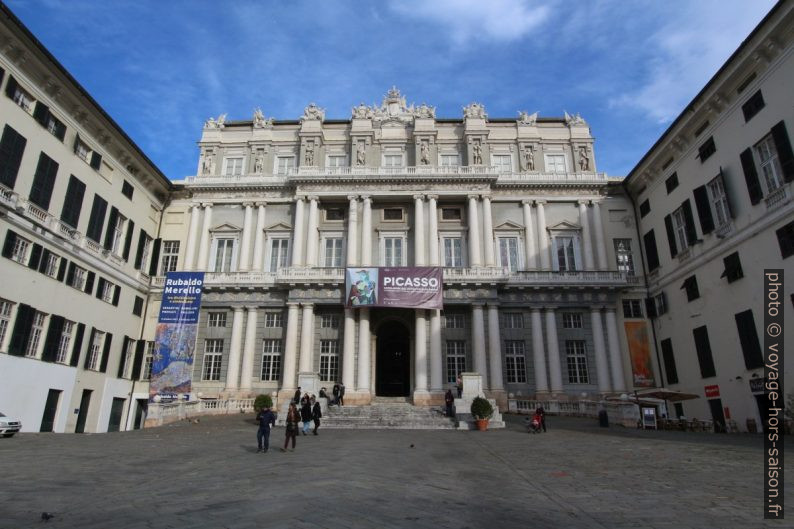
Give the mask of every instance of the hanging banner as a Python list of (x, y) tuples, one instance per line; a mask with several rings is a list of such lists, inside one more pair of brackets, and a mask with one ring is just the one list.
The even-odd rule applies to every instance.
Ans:
[(171, 400), (190, 393), (193, 367), (194, 355), (204, 276), (204, 272), (170, 272), (166, 275), (155, 339), (155, 349), (153, 355), (149, 394), (150, 402), (157, 396), (162, 400)]
[(439, 267), (358, 267), (346, 269), (346, 308), (367, 307), (397, 307), (427, 309), (443, 309), (443, 270)]
[(624, 322), (625, 329), (632, 367), (634, 387), (655, 387), (655, 382), (649, 345), (647, 326), (645, 322)]

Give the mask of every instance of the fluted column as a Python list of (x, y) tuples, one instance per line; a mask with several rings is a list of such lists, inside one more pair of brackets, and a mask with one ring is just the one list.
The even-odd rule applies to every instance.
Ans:
[(284, 364), (283, 377), (281, 389), (296, 389), (296, 368), (298, 333), (298, 321), (300, 317), (300, 308), (298, 303), (292, 302), (287, 302), (288, 310), (284, 357)]
[(540, 266), (542, 270), (551, 270), (550, 257), (549, 238), (547, 232), (545, 213), (545, 201), (536, 201), (537, 216), (538, 248), (538, 252), (540, 256)]
[(318, 255), (318, 197), (313, 196), (308, 198), (310, 199), (309, 214), (307, 236), (306, 265), (311, 267), (318, 265), (317, 259)]
[(209, 263), (210, 241), (210, 232), (212, 224), (212, 203), (207, 203), (202, 206), (204, 206), (204, 217), (202, 227), (199, 249), (198, 261), (196, 269), (199, 271), (207, 271), (208, 261)]
[(611, 308), (607, 308), (605, 316), (606, 320), (606, 326), (609, 344), (609, 352), (612, 374), (613, 390), (616, 392), (626, 392), (626, 386), (620, 345), (618, 337), (618, 332), (615, 309)]
[(314, 305), (310, 303), (302, 304), (302, 321), (300, 347), (300, 365), (299, 372), (313, 372), (314, 312), (313, 314)]
[(488, 349), (490, 373), (490, 384), (489, 388), (493, 391), (504, 390), (501, 343), (499, 321), (499, 314), (498, 305), (489, 303), (488, 308)]
[(245, 209), (240, 252), (239, 257), (239, 263), (237, 269), (241, 271), (248, 271), (250, 268), (250, 251), (253, 210), (253, 204), (247, 203), (243, 205)]
[(344, 326), (343, 347), (342, 370), (342, 381), (345, 386), (354, 389), (355, 387), (355, 314), (353, 309), (347, 308), (344, 311)]
[(594, 229), (596, 237), (596, 251), (598, 258), (597, 270), (607, 270), (610, 268), (607, 259), (607, 253), (604, 230), (601, 215), (599, 202), (595, 201), (594, 200), (593, 205)]
[(563, 388), (562, 381), (560, 354), (557, 333), (557, 329), (556, 318), (554, 309), (546, 309), (546, 336), (548, 348), (549, 367), (549, 371), (551, 391), (553, 394), (562, 393)]
[(487, 385), (488, 374), (485, 345), (484, 326), (483, 307), (480, 303), (472, 306), (473, 359), (475, 372), (481, 375), (483, 386)]
[(603, 324), (599, 308), (591, 308), (591, 324), (593, 336), (596, 370), (599, 392), (602, 393), (607, 393), (611, 391), (611, 387), (609, 377), (609, 369), (604, 339)]
[(533, 358), (536, 393), (548, 393), (549, 388), (546, 367), (546, 356), (544, 346), (541, 313), (539, 309), (533, 308), (531, 311)]
[(359, 392), (365, 393), (369, 393), (370, 389), (370, 379), (371, 375), (370, 368), (370, 342), (371, 340), (369, 320), (369, 309), (365, 308), (358, 309), (359, 315), (359, 336), (358, 359), (358, 374), (356, 387)]
[(296, 197), (295, 218), (293, 233), (292, 266), (301, 266), (303, 262), (304, 230), (304, 197)]
[(371, 219), (372, 215), (371, 210), (372, 199), (368, 196), (362, 197), (363, 203), (362, 212), (361, 247), (361, 251), (360, 262), (361, 266), (372, 266), (372, 228)]
[(441, 391), (444, 385), (443, 374), (443, 362), (441, 336), (441, 321), (440, 310), (431, 308), (430, 313), (430, 387), (431, 391)]
[(495, 266), (495, 261), (494, 238), (492, 223), (491, 202), (490, 196), (482, 196), (483, 210), (483, 221), (484, 243), (484, 250), (485, 266)]
[(355, 266), (357, 263), (357, 213), (357, 196), (348, 196), (349, 202), (348, 227), (347, 242), (347, 266)]
[(257, 203), (257, 210), (258, 208), (256, 227), (254, 235), (254, 245), (252, 270), (257, 271), (263, 271), (264, 251), (264, 235), (265, 221), (266, 207), (265, 203)]
[(440, 261), (439, 250), (438, 224), (437, 215), (437, 195), (428, 195), (428, 256), (427, 263), (431, 266), (438, 266)]
[(415, 391), (420, 392), (426, 392), (428, 388), (427, 351), (427, 335), (425, 310), (421, 309), (415, 309), (415, 357), (414, 361), (415, 373)]
[[(190, 206), (191, 212), (186, 250), (185, 261), (183, 267), (185, 271), (191, 271), (194, 269), (197, 240), (199, 236), (198, 232), (200, 223), (199, 217), (201, 213), (199, 204), (194, 204)], [(142, 267), (146, 264), (143, 262)]]
[(242, 346), (243, 322), (243, 307), (233, 307), (233, 316), (232, 331), (229, 354), (229, 359), (227, 369), (226, 390), (236, 390), (239, 386), (241, 348)]
[(251, 390), (252, 384), (257, 339), (256, 341), (257, 317), (258, 319), (257, 307), (251, 306), (247, 308), (247, 317), (242, 367), (240, 381), (240, 390)]
[(531, 205), (531, 201), (527, 200), (522, 201), (524, 226), (526, 261), (526, 269), (538, 269), (537, 252), (535, 241), (536, 235), (533, 228)]
[(594, 270), (594, 260), (589, 219), (588, 210), (586, 201), (578, 201), (579, 209), (580, 223), (582, 227), (582, 234), (584, 266), (585, 270)]
[(468, 198), (469, 250), (469, 265), (475, 267), (482, 265), (480, 246), (480, 240), (477, 203), (478, 197), (475, 195), (470, 195)]
[(425, 266), (425, 249), (424, 238), (425, 234), (424, 221), (424, 195), (414, 195), (414, 202), (415, 200), (414, 210), (414, 266)]

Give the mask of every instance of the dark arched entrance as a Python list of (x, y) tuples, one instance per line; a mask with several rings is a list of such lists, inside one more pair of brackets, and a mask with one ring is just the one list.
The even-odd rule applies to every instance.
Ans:
[(376, 346), (376, 396), (410, 396), (410, 331), (403, 324), (396, 321), (386, 321), (378, 328)]

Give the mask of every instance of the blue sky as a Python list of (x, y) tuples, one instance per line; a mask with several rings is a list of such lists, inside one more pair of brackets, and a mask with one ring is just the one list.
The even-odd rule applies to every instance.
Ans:
[(598, 169), (616, 177), (625, 175), (771, 8), (773, 0), (630, 1), (626, 0), (322, 0), (308, 1), (113, 0), (5, 0), (12, 10), (170, 179), (178, 180), (196, 172), (201, 127), (206, 118), (228, 112), (228, 119), (250, 119), (256, 106), (268, 117), (297, 120), (309, 102), (316, 102), (330, 119), (348, 119), (357, 103), (379, 103), (387, 89), (396, 84), (409, 103), (437, 106), (436, 117), (460, 118), (463, 106), (475, 100), (484, 104), (490, 117), (515, 117), (520, 109), (549, 118), (577, 112), (589, 123), (596, 140), (595, 152)]

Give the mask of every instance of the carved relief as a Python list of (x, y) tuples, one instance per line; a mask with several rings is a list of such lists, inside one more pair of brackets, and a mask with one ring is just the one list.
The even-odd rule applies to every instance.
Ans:
[(435, 118), (435, 111), (436, 111), (435, 107), (431, 107), (423, 103), (415, 110), (414, 116), (420, 118)]
[(374, 114), (373, 110), (362, 102), (356, 107), (352, 107), (352, 119), (372, 119)]

